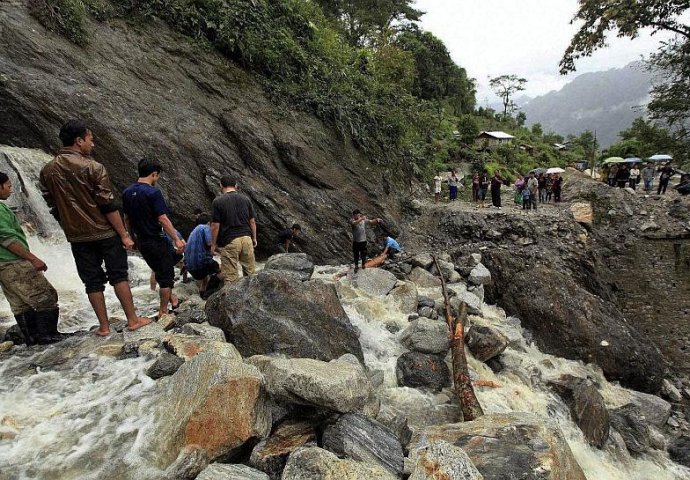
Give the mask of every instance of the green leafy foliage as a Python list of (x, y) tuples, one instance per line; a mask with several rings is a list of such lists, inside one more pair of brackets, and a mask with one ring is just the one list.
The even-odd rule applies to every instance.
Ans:
[(28, 6), (33, 16), (37, 18), (46, 28), (60, 33), (76, 44), (83, 45), (87, 43), (88, 35), (84, 23), (87, 16), (87, 8), (85, 4), (82, 0), (28, 0)]

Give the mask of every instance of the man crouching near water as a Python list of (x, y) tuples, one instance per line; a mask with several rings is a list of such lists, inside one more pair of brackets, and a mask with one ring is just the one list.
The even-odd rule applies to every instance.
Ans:
[[(57, 292), (42, 273), (48, 269), (42, 260), (31, 253), (24, 233), (14, 213), (4, 203), (0, 203), (0, 285), (27, 345), (48, 344), (61, 340), (57, 328), (59, 314)], [(0, 172), (0, 200), (7, 200), (12, 193), (12, 184), (7, 174)]]
[[(41, 170), (40, 185), (45, 200), (61, 226), (71, 247), (79, 277), (85, 285), (89, 301), (98, 319), (99, 327), (95, 334), (102, 336), (109, 336), (110, 328), (104, 294), (106, 280), (112, 285), (126, 316), (128, 330), (135, 330), (151, 323), (151, 319), (139, 317), (134, 306), (128, 279), (128, 265), (126, 249), (133, 249), (134, 243), (125, 228), (117, 205), (114, 200), (110, 180), (105, 167), (90, 157), (94, 144), (92, 131), (81, 120), (70, 120), (62, 126), (59, 135), (63, 145), (57, 156)], [(105, 262), (105, 271), (101, 268)]]

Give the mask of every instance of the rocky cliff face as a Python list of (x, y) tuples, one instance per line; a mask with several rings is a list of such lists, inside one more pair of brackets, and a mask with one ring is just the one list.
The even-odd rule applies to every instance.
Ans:
[(136, 162), (144, 155), (159, 157), (165, 169), (160, 185), (174, 213), (173, 218), (181, 229), (191, 228), (192, 211), (197, 208), (208, 210), (222, 174), (239, 174), (242, 179), (241, 188), (253, 200), (258, 214), (260, 251), (271, 253), (278, 232), (295, 221), (303, 226), (303, 248), (321, 262), (341, 261), (349, 257), (350, 235), (347, 219), (355, 207), (373, 216), (387, 215), (393, 223), (397, 214), (395, 198), (388, 196), (390, 185), (380, 182), (381, 172), (345, 138), (311, 116), (272, 105), (255, 79), (217, 54), (171, 32), (162, 24), (140, 27), (118, 22), (92, 25), (92, 41), (83, 49), (48, 31), (30, 16), (24, 2), (11, 0), (0, 4), (0, 144), (37, 148), (53, 152), (60, 146), (57, 135), (63, 120), (80, 116), (92, 126), (96, 139), (95, 158), (107, 166), (118, 191), (136, 180)]

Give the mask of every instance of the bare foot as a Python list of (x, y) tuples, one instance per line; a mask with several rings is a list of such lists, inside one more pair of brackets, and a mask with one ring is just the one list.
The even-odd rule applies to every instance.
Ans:
[(95, 335), (103, 337), (110, 335), (110, 330), (103, 330), (99, 328), (99, 329), (94, 332)]
[(145, 326), (149, 324), (153, 321), (151, 318), (139, 317), (133, 322), (128, 322), (127, 330), (130, 331), (134, 331)]

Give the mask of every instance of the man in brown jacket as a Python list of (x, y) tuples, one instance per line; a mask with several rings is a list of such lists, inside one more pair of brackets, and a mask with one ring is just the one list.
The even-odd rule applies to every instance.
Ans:
[[(85, 285), (87, 295), (100, 324), (96, 335), (107, 336), (110, 332), (110, 328), (104, 294), (106, 279), (112, 285), (127, 318), (128, 330), (136, 330), (152, 321), (137, 315), (128, 281), (128, 263), (125, 249), (133, 248), (134, 243), (126, 230), (117, 205), (114, 200), (108, 174), (104, 166), (90, 157), (94, 145), (92, 132), (82, 120), (70, 120), (61, 127), (60, 136), (63, 146), (56, 157), (41, 170), (40, 183), (44, 198), (59, 222), (70, 244), (80, 278)], [(105, 262), (105, 272), (101, 266)]]

